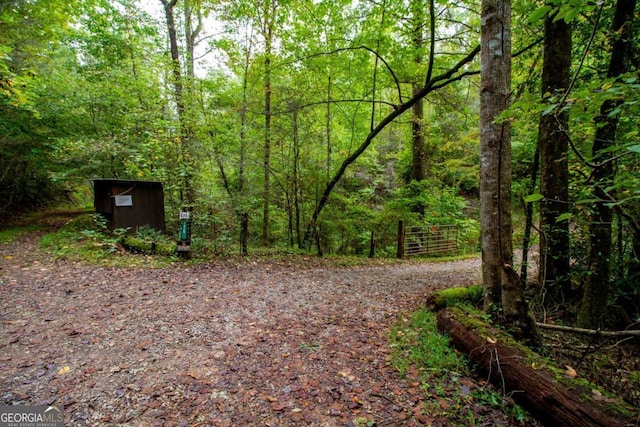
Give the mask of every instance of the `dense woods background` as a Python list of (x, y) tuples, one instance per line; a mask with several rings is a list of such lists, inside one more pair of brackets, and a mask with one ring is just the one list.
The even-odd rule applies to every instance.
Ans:
[[(479, 198), (480, 194), (480, 3), (419, 0), (395, 1), (183, 0), (0, 1), (0, 218), (68, 200), (83, 204), (91, 200), (90, 178), (121, 178), (163, 181), (169, 229), (175, 232), (181, 207), (194, 210), (194, 245), (220, 252), (263, 247), (310, 248), (328, 253), (366, 253), (374, 230), (378, 256), (394, 254), (398, 219), (411, 224), (457, 224), (463, 229), (462, 248), (476, 251), (480, 240)], [(512, 81), (508, 109), (499, 119), (511, 126), (511, 158), (499, 157), (512, 165), (511, 212), (514, 224), (513, 245), (524, 249), (524, 264), (512, 266), (525, 282), (536, 282), (528, 290), (533, 305), (548, 307), (585, 327), (637, 325), (640, 308), (640, 172), (637, 12), (635, 1), (582, 2), (573, 0), (514, 2), (511, 6)], [(527, 277), (528, 247), (539, 244), (540, 276)]]

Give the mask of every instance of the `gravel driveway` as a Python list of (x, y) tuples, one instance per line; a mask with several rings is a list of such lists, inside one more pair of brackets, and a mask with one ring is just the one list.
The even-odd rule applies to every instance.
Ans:
[(351, 426), (359, 416), (377, 420), (377, 425), (439, 425), (438, 418), (420, 416), (420, 404), (425, 398), (414, 379), (401, 377), (389, 364), (390, 352), (386, 344), (389, 328), (402, 312), (415, 308), (427, 292), (441, 287), (474, 284), (480, 280), (480, 260), (433, 263), (407, 261), (359, 267), (337, 267), (317, 258), (272, 261), (228, 260), (193, 266), (178, 265), (164, 268), (123, 268), (91, 266), (75, 262), (54, 259), (37, 251), (35, 234), (16, 242), (0, 245), (0, 404), (64, 404), (66, 425), (289, 426)]

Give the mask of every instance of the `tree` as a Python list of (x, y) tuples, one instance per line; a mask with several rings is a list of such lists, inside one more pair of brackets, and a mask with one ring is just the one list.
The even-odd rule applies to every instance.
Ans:
[[(624, 99), (605, 100), (600, 109), (600, 114), (596, 119), (596, 130), (592, 148), (592, 156), (596, 163), (592, 173), (594, 182), (593, 195), (596, 201), (593, 206), (589, 228), (590, 246), (588, 267), (591, 273), (585, 284), (582, 304), (578, 318), (578, 325), (585, 328), (597, 328), (601, 326), (612, 289), (612, 233), (613, 211), (611, 204), (615, 196), (609, 189), (615, 180), (615, 161), (612, 150), (615, 145), (619, 116), (619, 107)], [(636, 0), (617, 0), (610, 36), (613, 40), (607, 77), (614, 80), (627, 72), (634, 54), (633, 49), (634, 23)]]
[(0, 1), (0, 218), (9, 212), (40, 207), (59, 199), (64, 192), (61, 183), (54, 181), (51, 172), (57, 169), (55, 162), (56, 143), (47, 128), (42, 122), (38, 101), (39, 89), (48, 76), (58, 74), (61, 64), (48, 56), (54, 56), (64, 39), (71, 33), (70, 24), (76, 21), (79, 13), (79, 5), (55, 0), (36, 0), (27, 2)]
[[(421, 181), (426, 178), (427, 172), (428, 150), (425, 142), (424, 117), (424, 100), (420, 98), (412, 108), (412, 155), (411, 180)], [(424, 29), (427, 21), (424, 15), (424, 10), (425, 6), (421, 0), (413, 0), (411, 3), (412, 19), (410, 20), (413, 28), (413, 40), (415, 52), (414, 61), (418, 67), (424, 62)], [(426, 76), (416, 76), (416, 81), (412, 82), (413, 94), (416, 94), (421, 88), (420, 80), (430, 81), (433, 72), (435, 53), (435, 6), (433, 0), (429, 0), (428, 8), (429, 12), (428, 22), (430, 35), (429, 40), (428, 70)], [(420, 206), (416, 209), (422, 214), (424, 214), (424, 206)]]
[[(362, 90), (367, 96), (359, 101), (353, 100), (354, 105), (362, 104), (370, 106), (370, 128), (358, 137), (361, 143), (353, 149), (349, 146), (348, 154), (334, 170), (330, 180), (326, 184), (310, 217), (304, 240), (308, 242), (321, 214), (334, 190), (351, 165), (355, 164), (374, 141), (385, 129), (427, 96), (468, 77), (479, 73), (470, 67), (479, 51), (479, 47), (475, 48), (464, 43), (453, 46), (446, 45), (448, 38), (439, 39), (437, 34), (431, 33), (426, 44), (434, 46), (438, 43), (443, 43), (444, 54), (437, 55), (434, 47), (429, 55), (429, 63), (425, 67), (415, 62), (418, 55), (424, 56), (424, 49), (417, 49), (414, 41), (408, 50), (407, 45), (388, 36), (400, 32), (409, 40), (416, 38), (416, 31), (424, 31), (425, 21), (421, 13), (415, 12), (417, 19), (406, 20), (403, 8), (394, 9), (394, 4), (388, 4), (389, 10), (379, 10), (375, 7), (385, 7), (384, 1), (381, 5), (373, 5), (371, 14), (367, 16), (372, 25), (363, 25), (363, 33), (357, 44), (334, 50), (332, 54), (347, 52), (368, 52), (371, 58), (365, 66), (373, 67), (373, 79), (364, 83)], [(440, 15), (434, 12), (429, 27), (436, 28), (435, 17), (448, 15), (444, 12)], [(412, 88), (411, 83), (418, 81), (423, 82)], [(413, 7), (417, 9), (420, 2), (415, 2)], [(385, 19), (386, 14), (390, 14), (391, 19)], [(458, 29), (452, 28), (448, 35)], [(412, 91), (408, 96), (404, 90)], [(351, 138), (357, 136), (354, 131)]]
[(568, 167), (569, 113), (564, 107), (570, 82), (571, 58), (571, 24), (562, 19), (557, 18), (557, 13), (549, 13), (545, 19), (544, 32), (544, 57), (542, 71), (542, 94), (543, 100), (557, 106), (553, 111), (540, 117), (538, 141), (540, 156), (540, 191), (543, 197), (540, 207), (540, 258), (539, 283), (554, 301), (563, 302), (571, 287), (569, 257), (569, 222), (567, 216), (569, 209), (569, 171)]
[(509, 0), (482, 0), (480, 112), (481, 143), (480, 148), (480, 213), (482, 240), (482, 261), (483, 283), (485, 291), (485, 309), (490, 310), (499, 310), (499, 320), (510, 327), (517, 337), (537, 341), (535, 322), (529, 312), (520, 281), (513, 268), (512, 230), (511, 219), (511, 166), (510, 125), (508, 121), (500, 121), (499, 117), (508, 107), (510, 102), (511, 64), (511, 6)]
[[(424, 116), (424, 100), (420, 99), (412, 106), (412, 117), (411, 121), (412, 129), (412, 161), (410, 179), (417, 181), (421, 181), (426, 178), (427, 160), (427, 147), (425, 143)], [(412, 16), (411, 23), (413, 27), (413, 40), (415, 52), (414, 61), (418, 68), (423, 62), (424, 36), (425, 19), (424, 14), (424, 3), (420, 0), (413, 0), (411, 3)], [(434, 64), (433, 63), (435, 52), (435, 11), (434, 0), (429, 0), (430, 46), (428, 60), (428, 69), (426, 81), (430, 80)], [(412, 84), (412, 89), (414, 95), (421, 89), (422, 76), (416, 76), (416, 80)], [(425, 212), (425, 206), (421, 204), (415, 204), (412, 209), (422, 216)]]
[[(174, 97), (178, 121), (183, 173), (184, 203), (192, 209), (195, 204), (195, 191), (193, 186), (191, 146), (191, 139), (193, 134), (188, 116), (189, 112), (187, 111), (185, 91), (182, 68), (175, 22), (175, 15), (174, 11), (178, 0), (160, 0), (164, 8), (170, 49), (172, 78), (171, 82), (173, 87)], [(190, 51), (191, 59), (194, 52)], [(188, 33), (187, 38), (193, 35)]]
[(267, 0), (260, 7), (258, 17), (259, 30), (264, 40), (265, 47), (264, 56), (264, 116), (265, 120), (264, 131), (264, 141), (263, 164), (264, 172), (263, 205), (262, 241), (265, 245), (269, 243), (269, 214), (271, 194), (270, 186), (271, 168), (271, 149), (272, 133), (271, 129), (272, 115), (271, 107), (272, 101), (272, 64), (273, 46), (275, 34), (274, 35), (278, 10), (278, 0)]
[(432, 92), (467, 76), (475, 74), (475, 71), (465, 71), (461, 72), (461, 69), (473, 60), (479, 51), (477, 47), (450, 69), (440, 75), (433, 77), (413, 97), (406, 101), (395, 105), (393, 111), (387, 115), (374, 127), (355, 151), (344, 160), (327, 185), (311, 217), (305, 237), (306, 242), (311, 234), (312, 229), (315, 225), (319, 216), (327, 202), (331, 193), (346, 171), (348, 167), (356, 161), (366, 150), (375, 138), (382, 130), (414, 105), (419, 100), (423, 98)]

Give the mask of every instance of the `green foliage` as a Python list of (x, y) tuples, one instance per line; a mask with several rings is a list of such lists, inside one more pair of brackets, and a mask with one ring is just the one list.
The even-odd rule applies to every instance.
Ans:
[(438, 332), (436, 324), (435, 314), (423, 308), (421, 308), (411, 314), (410, 318), (402, 318), (391, 330), (389, 340), (392, 351), (392, 365), (404, 375), (410, 366), (416, 366), (420, 372), (424, 382), (430, 382), (436, 379), (443, 380), (451, 377), (451, 373), (464, 372), (466, 368), (464, 359), (449, 346), (449, 339)]
[(529, 23), (534, 23), (548, 16), (553, 17), (553, 21), (563, 20), (570, 24), (580, 13), (587, 14), (593, 11), (597, 6), (597, 4), (593, 2), (587, 2), (580, 0), (554, 0), (552, 1), (547, 1), (545, 5), (540, 7), (533, 11), (529, 17)]
[[(251, 239), (260, 220), (263, 149), (263, 35), (252, 33), (257, 19), (271, 13), (253, 1), (201, 5), (202, 15), (215, 15), (229, 32), (210, 38), (226, 65), (183, 83), (185, 103), (183, 122), (192, 132), (189, 148), (181, 147), (175, 104), (166, 86), (171, 69), (165, 58), (160, 23), (138, 8), (135, 2), (90, 0), (71, 5), (56, 0), (28, 2), (2, 12), (7, 31), (0, 37), (0, 70), (7, 98), (2, 111), (3, 141), (0, 147), (0, 176), (17, 179), (0, 187), (0, 206), (36, 207), (63, 197), (86, 178), (109, 177), (163, 180), (168, 213), (178, 212), (184, 202), (184, 176), (193, 176), (198, 196), (195, 212), (205, 212), (194, 222), (194, 233), (203, 250), (219, 253), (237, 244), (239, 212), (250, 212)], [(284, 245), (297, 240), (299, 231), (290, 229), (294, 196), (302, 230), (326, 181), (367, 134), (371, 123), (385, 116), (400, 99), (394, 73), (404, 80), (423, 79), (427, 68), (414, 62), (413, 33), (391, 16), (404, 13), (400, 5), (368, 5), (345, 2), (318, 2), (310, 5), (281, 4), (275, 20), (289, 30), (275, 32), (276, 48), (272, 53), (272, 117), (271, 214), (271, 244)], [(379, 144), (362, 155), (355, 170), (337, 187), (332, 215), (323, 220), (324, 238), (330, 252), (366, 252), (371, 230), (387, 229), (380, 235), (382, 247), (391, 249), (393, 229), (383, 208), (396, 187), (395, 163), (411, 130), (402, 123), (390, 125), (379, 137)], [(435, 148), (442, 141), (457, 141), (460, 119), (470, 111), (464, 106), (465, 90), (451, 89), (444, 97), (457, 106), (449, 109), (440, 99), (432, 102), (430, 138)], [(448, 18), (437, 30), (449, 36), (467, 31), (462, 23), (475, 17), (439, 5)], [(472, 189), (471, 173), (449, 175), (446, 179), (459, 186)], [(456, 59), (442, 54), (438, 67), (445, 68)], [(458, 43), (447, 43), (446, 50), (459, 49)], [(295, 163), (298, 189), (292, 188)], [(375, 93), (373, 81), (361, 77), (376, 75)], [(412, 19), (423, 19), (413, 10)]]
[(151, 257), (139, 255), (127, 255), (122, 249), (121, 244), (128, 231), (124, 229), (108, 230), (106, 221), (101, 214), (86, 214), (77, 217), (70, 221), (57, 231), (45, 234), (40, 238), (40, 247), (44, 250), (59, 258), (75, 260), (98, 264), (103, 264), (129, 266), (148, 264), (155, 265), (165, 265), (174, 260), (175, 244), (170, 242), (155, 232), (143, 231), (142, 237), (136, 237), (134, 241), (139, 243), (141, 247), (151, 249), (152, 243), (148, 239), (155, 240), (155, 253), (169, 255), (164, 257)]
[(139, 253), (153, 255), (175, 256), (176, 252), (176, 241), (165, 235), (161, 232), (152, 228), (144, 226), (139, 228), (133, 236), (127, 235), (122, 236), (119, 241), (126, 250), (133, 253)]
[(1, 230), (0, 231), (0, 243), (6, 243), (10, 242), (14, 240), (21, 235), (28, 232), (33, 231), (40, 229), (40, 226), (36, 225), (30, 225), (26, 226), (23, 226)]
[(73, 19), (75, 7), (64, 2), (52, 1), (14, 2), (0, 7), (0, 20), (2, 27), (0, 37), (0, 216), (11, 211), (21, 211), (44, 207), (63, 198), (64, 190), (62, 185), (52, 180), (49, 172), (52, 168), (50, 153), (51, 143), (49, 130), (38, 122), (41, 117), (34, 89), (42, 78), (41, 72), (45, 72), (48, 60), (45, 53), (49, 48), (58, 46), (61, 39), (67, 34), (69, 21)]
[(407, 213), (412, 212), (417, 206), (424, 206), (425, 212), (421, 222), (425, 224), (455, 224), (460, 220), (465, 219), (464, 209), (466, 208), (467, 204), (466, 200), (457, 194), (457, 190), (455, 188), (443, 186), (438, 183), (430, 182), (425, 180), (420, 182), (413, 181), (407, 186), (402, 188), (397, 192), (397, 196), (390, 205), (399, 213), (404, 213), (406, 219), (410, 221), (412, 216), (407, 216)]
[[(408, 224), (439, 225), (457, 225), (459, 229), (459, 249), (464, 252), (476, 252), (479, 236), (479, 224), (477, 214), (474, 210), (469, 208), (469, 202), (463, 197), (459, 195), (456, 187), (446, 186), (436, 181), (425, 181), (419, 182), (413, 181), (408, 185), (399, 189), (393, 198), (386, 203), (384, 209), (385, 215), (396, 220), (392, 222), (397, 225), (397, 220), (402, 219)], [(423, 206), (425, 211), (423, 216), (413, 212), (419, 206)]]
[[(436, 315), (422, 306), (408, 317), (401, 317), (393, 326), (389, 336), (389, 345), (392, 349), (391, 364), (403, 375), (408, 375), (409, 371), (418, 372), (421, 388), (427, 396), (431, 396), (435, 399), (429, 399), (425, 405), (425, 410), (432, 414), (443, 409), (437, 403), (431, 404), (429, 401), (448, 400), (450, 408), (456, 408), (455, 412), (450, 409), (446, 414), (451, 424), (459, 422), (463, 425), (474, 425), (477, 419), (469, 407), (470, 404), (498, 408), (506, 412), (515, 423), (524, 423), (527, 413), (509, 398), (504, 397), (494, 389), (488, 386), (475, 390), (466, 395), (460, 392), (459, 377), (468, 374), (467, 360), (450, 346), (450, 340), (438, 331), (436, 323)], [(468, 412), (470, 419), (463, 419)]]
[(367, 417), (358, 417), (351, 421), (351, 424), (355, 427), (374, 427), (377, 425), (375, 421)]
[(512, 420), (519, 424), (523, 424), (525, 422), (528, 415), (522, 407), (513, 403), (513, 401), (504, 397), (499, 393), (492, 389), (486, 388), (471, 393), (471, 395), (478, 403), (503, 410), (509, 415)]
[[(212, 44), (197, 49), (214, 52), (216, 60), (209, 68), (196, 63), (196, 77), (183, 80), (185, 103), (184, 122), (189, 130), (189, 147), (183, 147), (171, 79), (162, 16), (152, 17), (130, 0), (69, 2), (36, 0), (0, 7), (0, 184), (0, 216), (16, 209), (32, 209), (61, 201), (91, 178), (100, 176), (162, 180), (170, 235), (177, 231), (177, 213), (185, 202), (185, 176), (192, 176), (196, 195), (192, 246), (207, 256), (237, 252), (241, 212), (249, 215), (249, 246), (259, 251), (264, 179), (264, 35), (255, 31), (268, 12), (256, 1), (200, 3), (202, 14), (218, 19), (225, 31), (221, 34), (200, 34)], [(430, 53), (428, 12), (414, 4), (333, 1), (304, 4), (280, 2), (271, 61), (272, 102), (269, 212), (271, 216), (269, 250), (294, 250), (328, 181), (380, 120), (411, 96), (411, 83), (425, 81)], [(539, 115), (567, 111), (571, 115), (570, 132), (575, 150), (571, 154), (570, 214), (576, 287), (589, 274), (585, 251), (592, 198), (591, 165), (601, 160), (590, 155), (596, 118), (603, 101), (617, 101), (612, 114), (619, 118), (618, 140), (608, 154), (616, 158), (616, 179), (604, 185), (616, 197), (611, 206), (633, 219), (640, 216), (640, 191), (638, 122), (640, 89), (636, 69), (618, 79), (604, 79), (609, 52), (615, 36), (606, 31), (614, 12), (611, 5), (565, 0), (544, 3), (514, 2), (514, 50), (531, 47), (514, 58), (514, 105), (504, 117), (513, 127), (513, 206), (517, 225), (522, 196), (527, 203), (539, 203), (540, 195), (530, 184)], [(479, 230), (475, 202), (479, 190), (477, 76), (470, 75), (425, 97), (424, 131), (427, 148), (427, 180), (406, 183), (413, 153), (409, 112), (387, 126), (338, 182), (318, 223), (325, 254), (367, 254), (373, 230), (377, 256), (395, 256), (397, 221), (425, 224), (457, 224), (463, 231), (460, 246), (466, 253), (478, 250)], [(539, 91), (542, 19), (550, 15), (574, 24), (574, 69), (580, 72), (569, 95), (553, 94), (542, 101)], [(472, 3), (459, 6), (437, 1), (433, 74), (449, 68), (476, 44), (479, 18)], [(629, 226), (623, 224), (615, 238), (624, 266), (613, 280), (621, 286), (620, 295), (633, 295)], [(596, 35), (580, 69), (578, 61), (592, 34)], [(423, 46), (416, 45), (416, 28), (425, 29)], [(593, 33), (596, 11), (602, 5), (602, 16)], [(477, 64), (470, 64), (464, 71), (478, 70)], [(108, 237), (95, 235), (94, 244)], [(425, 207), (424, 217), (414, 213)]]

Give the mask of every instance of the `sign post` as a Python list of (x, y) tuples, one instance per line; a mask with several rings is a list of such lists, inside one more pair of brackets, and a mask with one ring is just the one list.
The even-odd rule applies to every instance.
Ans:
[(180, 224), (179, 237), (177, 243), (177, 250), (178, 256), (186, 258), (190, 258), (191, 254), (190, 246), (191, 242), (191, 212), (186, 210), (180, 211)]

